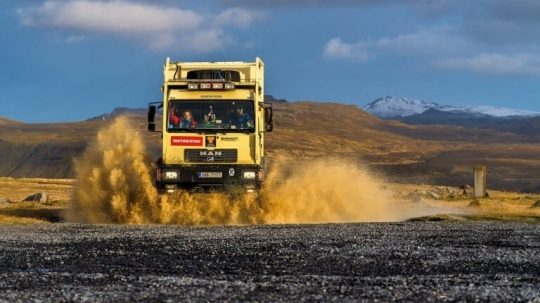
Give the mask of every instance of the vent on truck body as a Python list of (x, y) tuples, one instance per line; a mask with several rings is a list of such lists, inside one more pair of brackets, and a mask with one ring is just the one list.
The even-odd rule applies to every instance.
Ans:
[(240, 82), (240, 74), (238, 71), (228, 70), (195, 70), (187, 72), (187, 80), (219, 80), (236, 82)]

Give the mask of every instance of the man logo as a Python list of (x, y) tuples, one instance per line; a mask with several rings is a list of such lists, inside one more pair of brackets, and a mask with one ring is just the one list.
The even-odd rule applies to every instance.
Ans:
[(216, 136), (206, 136), (206, 147), (216, 147)]
[(206, 161), (211, 162), (215, 161), (215, 157), (222, 157), (222, 151), (203, 150), (201, 151), (199, 151), (199, 156), (202, 157), (206, 157)]
[(233, 177), (235, 174), (235, 169), (234, 168), (230, 168), (228, 172), (229, 174), (229, 176)]
[(222, 155), (222, 151), (214, 151), (210, 150), (210, 151), (203, 150), (199, 152), (200, 157), (212, 157), (216, 156), (217, 157), (221, 157)]

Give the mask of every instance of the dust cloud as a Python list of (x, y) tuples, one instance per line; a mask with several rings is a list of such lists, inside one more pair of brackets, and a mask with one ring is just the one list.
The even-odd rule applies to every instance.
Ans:
[(179, 191), (171, 195), (158, 195), (153, 183), (153, 174), (149, 160), (145, 155), (145, 148), (140, 134), (133, 130), (126, 119), (120, 117), (109, 127), (100, 131), (95, 140), (76, 163), (77, 180), (67, 218), (71, 222), (147, 224), (151, 223), (189, 225), (313, 223), (384, 221), (395, 221), (403, 218), (393, 208), (388, 195), (383, 189), (383, 183), (369, 174), (367, 170), (338, 159), (314, 160), (293, 164), (282, 161), (274, 161), (270, 172), (259, 195), (232, 190), (226, 193), (194, 193)]
[(96, 140), (91, 143), (80, 159), (75, 161), (75, 170), (77, 176), (73, 198), (67, 215), (69, 221), (94, 223), (150, 223), (158, 221), (160, 207), (157, 197), (157, 192), (150, 177), (150, 167), (144, 156), (144, 146), (141, 136), (131, 129), (126, 118), (120, 117), (109, 127), (99, 131)]

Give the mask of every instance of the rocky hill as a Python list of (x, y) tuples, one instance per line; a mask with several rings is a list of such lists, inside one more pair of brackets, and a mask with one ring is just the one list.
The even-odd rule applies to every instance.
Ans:
[(8, 125), (17, 124), (21, 123), (21, 122), (14, 120), (9, 119), (2, 117), (0, 117), (0, 126), (4, 125)]

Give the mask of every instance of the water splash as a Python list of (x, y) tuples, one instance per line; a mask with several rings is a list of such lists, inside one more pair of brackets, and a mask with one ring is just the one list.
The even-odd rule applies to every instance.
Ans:
[(110, 127), (100, 130), (95, 141), (91, 143), (81, 158), (75, 162), (75, 167), (77, 178), (72, 202), (68, 212), (68, 221), (95, 223), (152, 223), (159, 220), (159, 202), (157, 198), (157, 192), (151, 181), (149, 166), (144, 154), (144, 146), (141, 136), (136, 132), (131, 130), (127, 118), (119, 117)]
[(192, 193), (180, 191), (172, 195), (159, 196), (153, 184), (150, 162), (145, 156), (145, 149), (141, 136), (130, 128), (128, 120), (124, 118), (118, 118), (111, 126), (99, 132), (96, 139), (76, 163), (77, 180), (71, 206), (68, 213), (68, 220), (75, 222), (102, 223), (124, 223), (139, 224), (154, 223), (188, 225), (244, 224), (283, 223), (321, 223), (338, 222), (393, 221), (399, 219), (399, 214), (393, 212), (386, 192), (381, 188), (383, 183), (369, 174), (367, 170), (341, 160), (333, 159), (297, 162), (293, 164), (276, 160), (259, 195), (239, 193), (234, 191), (227, 193)]

